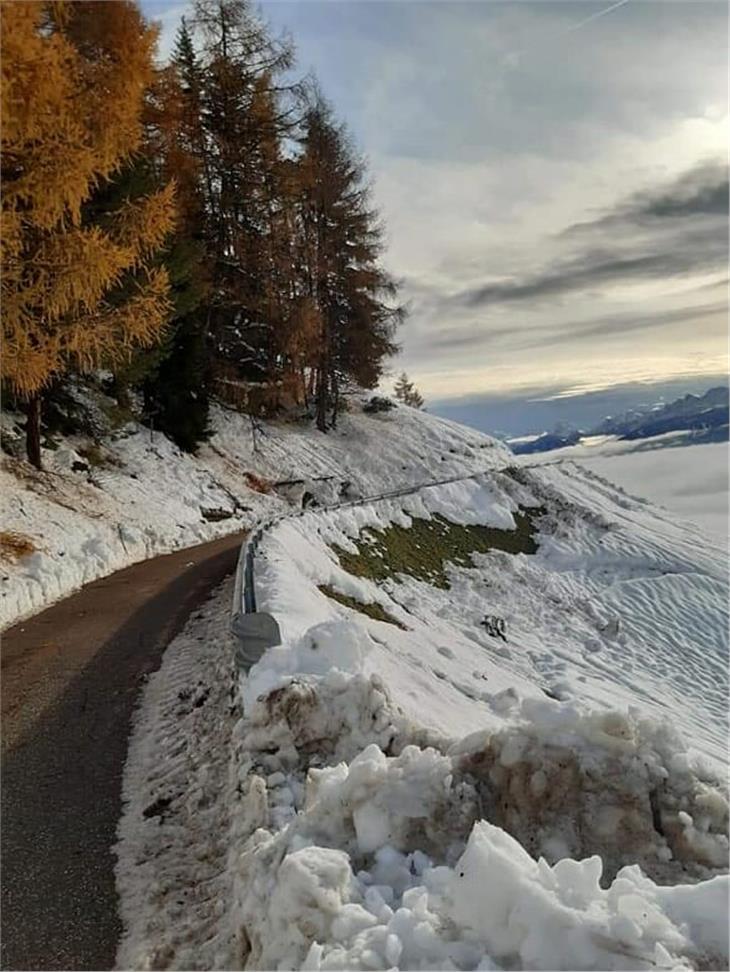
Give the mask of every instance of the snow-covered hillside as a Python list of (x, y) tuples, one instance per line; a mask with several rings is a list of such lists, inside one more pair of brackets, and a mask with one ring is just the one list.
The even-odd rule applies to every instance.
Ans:
[[(579, 466), (510, 467), (498, 448), (479, 450), (471, 432), (434, 424), (441, 454), (483, 452), (480, 475), (404, 497), (282, 520), (263, 538), (256, 561), (257, 605), (275, 615), (284, 636), (239, 683), (239, 713), (226, 754), (197, 756), (186, 738), (184, 763), (195, 767), (190, 789), (170, 790), (154, 744), (127, 772), (136, 794), (121, 830), (120, 883), (127, 921), (120, 966), (241, 967), (256, 969), (576, 969), (727, 968), (728, 808), (726, 789), (728, 678), (726, 554), (695, 528), (622, 492)], [(225, 891), (179, 906), (198, 864), (215, 860)], [(205, 789), (218, 758), (229, 760), (226, 792)], [(141, 806), (168, 799), (170, 818), (139, 823)], [(179, 776), (178, 747), (171, 715), (156, 731), (174, 749), (170, 770)], [(399, 423), (433, 422), (401, 409), (389, 417), (393, 449)], [(198, 807), (225, 829), (196, 826)], [(135, 879), (132, 861), (148, 861), (144, 882)], [(179, 847), (187, 826), (193, 846)], [(170, 694), (170, 713), (185, 694)]]
[(477, 432), (407, 408), (367, 415), (361, 398), (326, 437), (305, 425), (264, 423), (254, 442), (248, 418), (219, 409), (214, 415), (215, 434), (195, 458), (180, 453), (165, 437), (131, 425), (93, 450), (87, 440), (67, 440), (45, 455), (47, 471), (39, 473), (17, 458), (4, 460), (2, 536), (20, 537), (13, 561), (4, 550), (2, 616), (7, 623), (129, 562), (251, 525), (259, 516), (463, 475), (462, 481), (337, 510), (315, 509), (276, 524), (261, 543), (256, 565), (257, 606), (274, 614), (284, 636), (239, 683), (232, 707), (227, 677), (232, 661), (226, 594), (175, 646), (149, 688), (128, 765), (118, 873), (126, 931), (119, 957), (123, 967), (558, 969), (727, 968), (728, 807), (723, 776), (727, 753), (727, 584), (725, 550), (689, 524), (628, 495), (577, 464), (519, 467), (505, 448)]
[[(90, 581), (142, 559), (248, 527), (262, 514), (300, 504), (305, 493), (324, 503), (489, 467), (507, 462), (507, 451), (488, 436), (404, 407), (382, 414), (364, 414), (361, 399), (354, 401), (351, 414), (342, 415), (337, 429), (324, 435), (309, 425), (262, 423), (254, 438), (249, 417), (217, 407), (212, 415), (213, 436), (194, 457), (183, 453), (164, 436), (131, 423), (97, 448), (81, 437), (63, 440), (57, 450), (44, 450), (45, 471), (40, 473), (23, 460), (5, 456), (0, 471), (0, 534), (9, 534), (32, 551), (19, 557), (0, 543), (0, 628), (31, 614)], [(18, 417), (6, 413), (2, 418), (4, 429), (11, 431)]]
[[(345, 616), (351, 624), (365, 625), (377, 637), (362, 661), (362, 671), (381, 674), (410, 716), (438, 732), (463, 734), (484, 727), (486, 702), (505, 689), (605, 705), (637, 704), (659, 718), (671, 712), (673, 724), (704, 754), (723, 766), (726, 758), (727, 658), (727, 567), (722, 546), (710, 544), (698, 530), (625, 494), (578, 466), (568, 464), (531, 470), (501, 469), (457, 483), (422, 490), (411, 496), (330, 512), (314, 512), (281, 523), (266, 534), (257, 557), (257, 604), (278, 619), (285, 645), (299, 645), (293, 658), (277, 648), (252, 673), (249, 700), (278, 669), (303, 672), (310, 657), (319, 671), (320, 661), (306, 647), (312, 626)], [(453, 524), (482, 524), (505, 532), (515, 529), (514, 512), (539, 511), (535, 524), (537, 550), (532, 554), (493, 549), (472, 554), (475, 564), (446, 567), (447, 586), (425, 580), (418, 564), (381, 578), (352, 575), (335, 551), (359, 552), (352, 539), (371, 547), (378, 531), (438, 516)], [(364, 617), (333, 599), (322, 587), (354, 599), (357, 605), (378, 604), (398, 625)], [(485, 616), (501, 618), (505, 626), (490, 633), (482, 623)], [(412, 543), (423, 542), (414, 530)]]
[[(572, 968), (725, 967), (727, 879), (727, 803), (723, 782), (727, 753), (727, 576), (723, 549), (709, 545), (698, 531), (626, 495), (577, 466), (533, 470), (498, 469), (462, 482), (423, 490), (411, 497), (283, 521), (266, 536), (257, 559), (257, 601), (280, 621), (284, 644), (268, 651), (243, 683), (245, 764), (251, 794), (269, 778), (257, 832), (244, 847), (242, 914), (254, 968)], [(435, 531), (443, 550), (453, 549), (457, 567), (430, 545)], [(469, 542), (479, 551), (464, 557)]]

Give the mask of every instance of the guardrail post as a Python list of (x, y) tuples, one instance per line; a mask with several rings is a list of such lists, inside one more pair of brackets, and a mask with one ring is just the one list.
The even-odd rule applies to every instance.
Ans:
[(233, 615), (231, 623), (231, 630), (236, 639), (236, 645), (234, 651), (235, 661), (240, 672), (247, 673), (250, 669), (262, 656), (267, 649), (281, 644), (281, 636), (278, 624), (272, 615), (265, 612), (245, 613), (238, 613)]

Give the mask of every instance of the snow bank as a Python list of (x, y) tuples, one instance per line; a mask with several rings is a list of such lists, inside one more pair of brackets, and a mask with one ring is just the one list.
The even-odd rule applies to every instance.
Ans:
[[(369, 415), (362, 412), (362, 399), (355, 400), (351, 413), (341, 417), (338, 429), (324, 435), (309, 425), (262, 423), (254, 445), (249, 417), (217, 407), (212, 410), (213, 435), (195, 457), (182, 453), (169, 439), (132, 423), (102, 442), (92, 465), (78, 450), (86, 452), (90, 442), (77, 437), (61, 441), (57, 450), (42, 450), (46, 471), (39, 473), (23, 460), (4, 456), (0, 477), (3, 499), (0, 530), (21, 534), (33, 543), (36, 552), (15, 562), (0, 553), (0, 627), (4, 627), (52, 603), (86, 583), (135, 562), (250, 527), (258, 517), (302, 503), (305, 492), (323, 504), (506, 463), (508, 451), (486, 435), (402, 406), (387, 414)], [(265, 483), (287, 483), (268, 493), (257, 491), (251, 472)], [(6, 429), (20, 417), (7, 414), (1, 418)]]
[(229, 578), (166, 649), (161, 666), (144, 685), (134, 723), (122, 785), (123, 811), (118, 830), (116, 877), (124, 929), (117, 956), (118, 969), (156, 968), (236, 968), (240, 931), (228, 904), (232, 899), (233, 869), (228, 858), (235, 851), (239, 822), (236, 800), (236, 773), (229, 765), (232, 732), (240, 713), (231, 701), (235, 681), (228, 614), (233, 582)]
[[(237, 863), (238, 915), (248, 939), (247, 968), (304, 969), (538, 968), (553, 969), (724, 968), (728, 959), (726, 933), (728, 878), (708, 876), (727, 858), (727, 803), (722, 794), (688, 770), (680, 741), (667, 729), (634, 717), (589, 713), (552, 700), (524, 702), (515, 717), (499, 733), (483, 733), (460, 740), (437, 739), (405, 718), (378, 677), (334, 671), (320, 675), (299, 676), (251, 705), (240, 729), (241, 774), (245, 779), (245, 813), (253, 830)], [(644, 872), (666, 879), (707, 876), (701, 884), (662, 888)], [(345, 630), (336, 623), (318, 634), (334, 639)], [(698, 821), (694, 837), (688, 837), (689, 819)], [(658, 809), (650, 795), (660, 789)]]

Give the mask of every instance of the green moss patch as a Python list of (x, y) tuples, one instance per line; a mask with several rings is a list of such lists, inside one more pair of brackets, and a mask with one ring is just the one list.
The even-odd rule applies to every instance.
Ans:
[(392, 524), (384, 529), (365, 528), (355, 542), (358, 553), (352, 553), (336, 545), (332, 547), (345, 571), (378, 582), (401, 572), (440, 588), (449, 589), (446, 564), (468, 567), (474, 567), (472, 554), (499, 550), (514, 554), (533, 554), (539, 549), (535, 539), (537, 519), (547, 512), (543, 507), (522, 509), (513, 515), (517, 526), (514, 530), (477, 525), (456, 524), (437, 514), (431, 519), (413, 518), (409, 527)]
[(348, 595), (342, 593), (327, 585), (320, 585), (318, 589), (328, 597), (349, 608), (365, 615), (375, 620), (381, 621), (395, 625), (403, 630), (407, 630), (404, 625), (389, 614), (378, 603), (364, 603)]

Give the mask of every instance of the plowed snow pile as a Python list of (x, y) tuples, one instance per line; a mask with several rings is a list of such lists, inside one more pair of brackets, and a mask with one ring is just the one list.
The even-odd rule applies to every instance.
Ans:
[[(727, 857), (727, 805), (717, 790), (686, 769), (680, 741), (645, 722), (612, 714), (583, 716), (556, 702), (524, 702), (518, 720), (501, 732), (431, 745), (393, 709), (378, 680), (329, 675), (315, 689), (311, 682), (295, 682), (255, 705), (242, 745), (249, 756), (245, 816), (255, 828), (237, 864), (240, 918), (248, 940), (247, 968), (416, 969), (534, 968), (557, 969), (724, 968), (726, 964), (727, 878), (709, 876)], [(657, 792), (665, 838), (655, 830), (652, 793)], [(702, 883), (663, 887), (646, 874), (665, 882), (704, 876)]]

